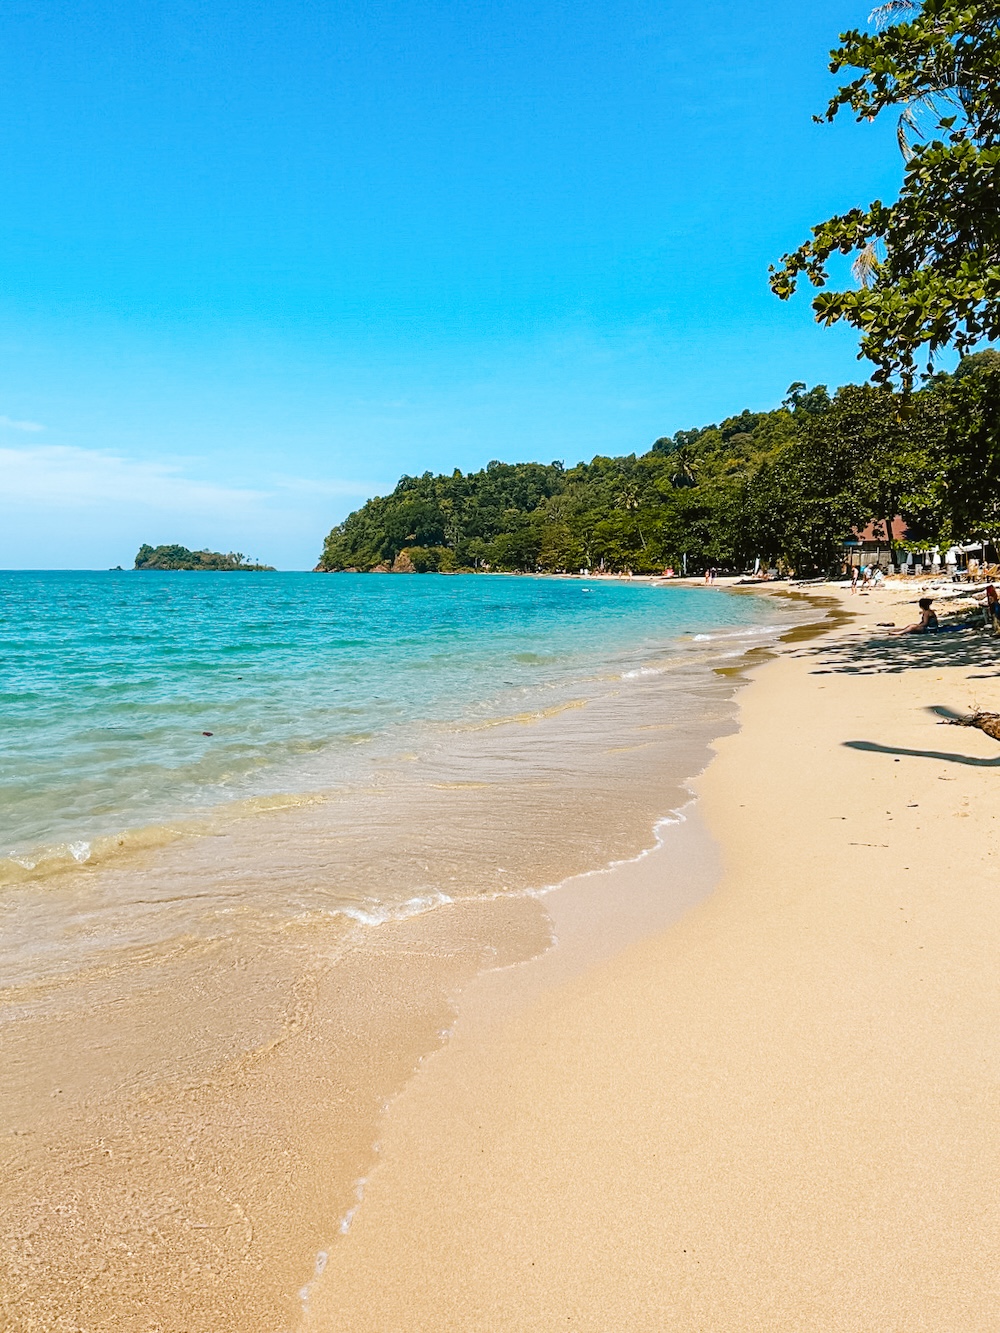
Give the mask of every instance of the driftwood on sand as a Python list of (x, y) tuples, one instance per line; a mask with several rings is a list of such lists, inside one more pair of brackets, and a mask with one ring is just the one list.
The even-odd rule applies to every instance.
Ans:
[(979, 729), (996, 740), (1000, 740), (1000, 714), (982, 711), (978, 711), (967, 718), (957, 718), (949, 720), (952, 725), (975, 727)]

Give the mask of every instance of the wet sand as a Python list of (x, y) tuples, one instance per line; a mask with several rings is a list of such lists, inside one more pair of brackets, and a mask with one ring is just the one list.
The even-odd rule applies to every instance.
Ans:
[[(513, 1333), (573, 1329), (806, 1331), (994, 1330), (1000, 1323), (1000, 1107), (1000, 880), (996, 865), (998, 743), (978, 731), (944, 726), (937, 709), (997, 708), (998, 640), (978, 634), (886, 640), (874, 623), (914, 619), (914, 589), (837, 597), (860, 618), (819, 641), (791, 642), (740, 695), (740, 731), (717, 742), (717, 756), (698, 783), (699, 814), (721, 850), (722, 874), (717, 889), (650, 938), (607, 942), (608, 959), (588, 964), (585, 941), (595, 937), (584, 894), (553, 905), (559, 948), (542, 961), (480, 979), (465, 991), (452, 1038), (396, 1098), (382, 1124), (380, 1156), (349, 1227), (308, 1292), (305, 1326), (309, 1331)], [(650, 905), (666, 863), (653, 857), (615, 872), (622, 893)]]
[(701, 644), (627, 664), (627, 674), (597, 680), (578, 701), (440, 736), (426, 752), (398, 756), (355, 790), (324, 792), (270, 811), (226, 810), (199, 833), (54, 875), (41, 892), (29, 882), (7, 886), (3, 899), (6, 960), (0, 995), (0, 1327), (7, 1333), (85, 1330), (89, 1333), (271, 1333), (298, 1328), (318, 1271), (333, 1262), (373, 1165), (386, 1107), (447, 1040), (461, 996), (483, 994), (493, 1026), (507, 1013), (506, 982), (514, 976), (538, 994), (676, 918), (714, 879), (711, 845), (692, 819), (662, 828), (663, 845), (632, 866), (629, 894), (620, 891), (620, 872), (589, 874), (548, 896), (531, 891), (650, 847), (655, 819), (690, 802), (684, 781), (706, 764), (710, 739), (733, 727), (732, 684), (712, 666), (740, 661), (748, 639)]

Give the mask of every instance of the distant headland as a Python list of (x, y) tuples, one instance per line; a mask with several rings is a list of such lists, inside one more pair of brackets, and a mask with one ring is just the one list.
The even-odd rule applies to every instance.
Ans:
[(134, 566), (135, 570), (242, 572), (274, 572), (274, 567), (249, 561), (242, 553), (221, 553), (204, 550), (192, 551), (182, 545), (163, 545), (155, 547), (143, 543), (136, 556)]

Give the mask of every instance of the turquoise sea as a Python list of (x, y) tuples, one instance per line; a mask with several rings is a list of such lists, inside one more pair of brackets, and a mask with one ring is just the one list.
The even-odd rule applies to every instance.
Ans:
[(649, 661), (764, 632), (789, 619), (770, 599), (705, 589), (618, 582), (495, 576), (400, 576), (119, 572), (0, 573), (0, 856), (13, 857), (27, 871), (40, 852), (63, 848), (84, 863), (94, 838), (248, 798), (328, 786), (356, 775), (359, 756), (414, 744), (434, 727), (519, 714), (574, 694), (581, 682), (651, 670)]
[[(705, 766), (713, 740), (733, 727), (740, 662), (813, 612), (797, 601), (712, 588), (533, 577), (78, 572), (0, 574), (0, 1135), (7, 1165), (2, 1201), (7, 1232), (18, 1239), (0, 1273), (10, 1308), (29, 1311), (33, 1327), (60, 1328), (69, 1308), (82, 1328), (298, 1328), (311, 1283), (351, 1224), (377, 1151), (384, 1110), (427, 1056), (449, 1039), (461, 990), (474, 978), (546, 954), (558, 929), (547, 890), (562, 885), (598, 944), (639, 935), (690, 899), (691, 855), (711, 874), (711, 850), (677, 854), (691, 778)], [(590, 873), (660, 848), (649, 880)]]

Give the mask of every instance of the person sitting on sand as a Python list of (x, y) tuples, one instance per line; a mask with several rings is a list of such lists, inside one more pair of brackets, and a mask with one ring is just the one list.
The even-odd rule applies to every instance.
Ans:
[(938, 618), (932, 607), (932, 599), (926, 597), (919, 599), (918, 604), (921, 612), (919, 622), (891, 631), (897, 635), (932, 632), (937, 631), (939, 627)]

